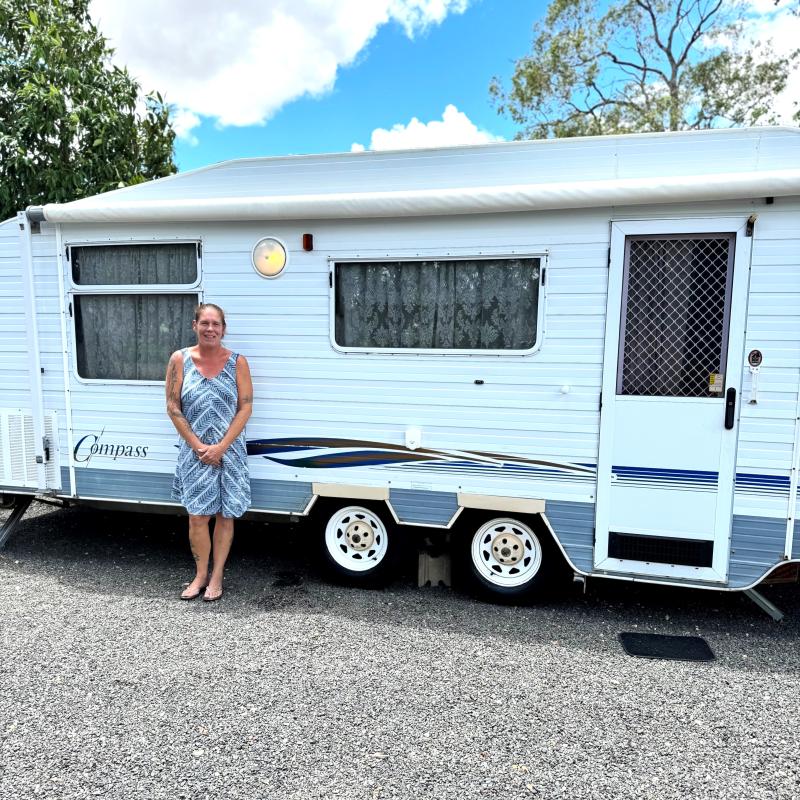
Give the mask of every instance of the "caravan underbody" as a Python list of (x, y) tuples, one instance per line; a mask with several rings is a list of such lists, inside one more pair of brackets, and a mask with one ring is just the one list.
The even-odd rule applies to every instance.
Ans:
[[(180, 510), (170, 497), (177, 439), (164, 410), (163, 374), (170, 351), (191, 343), (187, 312), (200, 300), (222, 304), (228, 317), (228, 346), (249, 357), (256, 399), (247, 434), (254, 515), (317, 519), (331, 567), (357, 581), (376, 578), (409, 531), (449, 538), (476, 583), (490, 593), (515, 597), (540, 590), (567, 566), (573, 574), (744, 591), (800, 560), (800, 533), (796, 532), (800, 454), (800, 181), (798, 132), (776, 129), (502, 145), (428, 152), (262, 160), (230, 164), (69, 204), (32, 210), (0, 226), (0, 270), (9, 279), (0, 364), (0, 439), (4, 444), (0, 491), (9, 497), (43, 493), (72, 501)], [(276, 272), (265, 273), (253, 257), (265, 241), (284, 256)], [(284, 216), (275, 197), (252, 199), (269, 177), (288, 197)], [(390, 184), (381, 193), (356, 191), (364, 170)], [(310, 179), (329, 192), (306, 194)]]

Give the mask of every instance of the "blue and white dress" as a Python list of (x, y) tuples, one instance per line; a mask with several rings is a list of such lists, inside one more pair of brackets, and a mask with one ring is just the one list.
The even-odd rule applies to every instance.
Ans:
[[(171, 498), (179, 501), (191, 515), (207, 516), (219, 513), (228, 518), (241, 517), (250, 505), (251, 497), (245, 434), (243, 430), (223, 455), (221, 466), (203, 464), (185, 440), (181, 439)], [(237, 411), (238, 393), (236, 378), (236, 363), (239, 355), (232, 352), (220, 373), (212, 378), (205, 378), (196, 367), (187, 349), (183, 349), (183, 382), (181, 394), (182, 411), (193, 431), (204, 444), (218, 444), (226, 434)]]

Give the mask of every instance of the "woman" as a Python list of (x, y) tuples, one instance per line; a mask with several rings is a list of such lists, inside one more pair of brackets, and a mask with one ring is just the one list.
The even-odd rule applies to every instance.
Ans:
[[(224, 312), (219, 306), (207, 302), (196, 307), (192, 328), (197, 337), (197, 345), (173, 353), (168, 364), (166, 379), (167, 411), (181, 438), (172, 496), (186, 507), (189, 515), (189, 540), (196, 567), (196, 575), (180, 597), (191, 601), (202, 594), (205, 601), (216, 601), (222, 597), (224, 567), (232, 543), (234, 519), (242, 516), (250, 504), (250, 488), (244, 429), (252, 410), (252, 383), (248, 363), (244, 357), (225, 348), (222, 343), (226, 328)], [(210, 517), (216, 516), (213, 538), (213, 568), (209, 576), (209, 559), (211, 554)]]

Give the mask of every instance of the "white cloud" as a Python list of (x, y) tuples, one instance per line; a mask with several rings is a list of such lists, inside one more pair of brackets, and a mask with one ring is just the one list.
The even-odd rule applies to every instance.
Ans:
[(194, 147), (199, 143), (197, 138), (191, 131), (200, 125), (202, 121), (195, 113), (186, 109), (178, 109), (174, 114), (172, 118), (172, 123), (177, 137), (185, 140)]
[[(448, 104), (444, 110), (441, 120), (434, 120), (424, 123), (414, 116), (408, 124), (396, 124), (389, 130), (378, 127), (372, 131), (369, 150), (381, 150), (435, 147), (502, 141), (502, 137), (496, 136), (477, 127), (464, 112), (459, 111), (454, 105)], [(352, 143), (351, 152), (363, 152), (366, 148), (362, 143)]]
[(185, 116), (185, 123), (207, 116), (222, 124), (243, 126), (263, 123), (286, 103), (304, 95), (319, 95), (332, 90), (339, 68), (352, 63), (384, 23), (399, 23), (410, 37), (441, 21), (450, 13), (463, 13), (471, 0), (239, 0), (230, 6), (215, 0), (91, 0), (92, 18), (117, 52), (115, 59), (126, 65), (145, 91), (159, 89), (169, 102), (193, 117)]

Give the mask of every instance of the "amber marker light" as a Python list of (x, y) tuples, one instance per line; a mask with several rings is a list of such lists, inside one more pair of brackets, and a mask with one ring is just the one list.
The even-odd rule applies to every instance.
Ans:
[(275, 238), (269, 237), (259, 240), (253, 249), (252, 256), (252, 263), (257, 273), (266, 278), (275, 278), (281, 274), (287, 263), (287, 252), (283, 244)]

